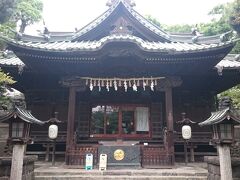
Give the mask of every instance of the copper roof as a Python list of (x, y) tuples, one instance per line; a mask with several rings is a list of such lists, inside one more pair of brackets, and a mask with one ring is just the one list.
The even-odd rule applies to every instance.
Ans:
[(228, 118), (229, 119), (231, 119), (239, 123), (240, 123), (240, 118), (238, 116), (240, 115), (234, 110), (229, 109), (231, 108), (227, 108), (216, 112), (212, 112), (211, 116), (206, 120), (198, 124), (201, 126), (212, 125), (220, 123)]
[(2, 116), (0, 116), (0, 122), (4, 122), (12, 118), (13, 116), (15, 119), (15, 116), (18, 117), (24, 121), (32, 124), (37, 124), (42, 125), (45, 123), (35, 118), (31, 113), (31, 112), (25, 109), (18, 107), (15, 106), (14, 108), (7, 113)]

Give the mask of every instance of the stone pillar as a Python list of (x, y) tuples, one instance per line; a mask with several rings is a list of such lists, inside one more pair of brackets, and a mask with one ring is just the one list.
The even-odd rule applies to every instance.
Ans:
[(13, 146), (13, 151), (12, 160), (11, 171), (10, 180), (22, 180), (23, 164), (23, 160), (24, 156), (25, 148), (26, 145), (22, 144), (17, 144)]
[(232, 177), (232, 173), (231, 160), (230, 149), (229, 145), (224, 145), (225, 144), (221, 145), (218, 145), (218, 150), (220, 162), (220, 168), (221, 180), (230, 180), (234, 179)]
[[(68, 115), (67, 132), (66, 148), (67, 152), (72, 145), (73, 145), (74, 133), (74, 129), (75, 113), (76, 96), (76, 87), (72, 87), (72, 85), (69, 90), (69, 100), (68, 111)], [(68, 158), (66, 154), (66, 162), (68, 165)]]
[(166, 107), (166, 117), (167, 121), (168, 137), (167, 139), (168, 143), (168, 154), (169, 152), (171, 156), (172, 154), (172, 162), (173, 164), (175, 160), (174, 159), (174, 144), (173, 129), (174, 131), (173, 122), (173, 112), (172, 95), (172, 88), (170, 87), (166, 87), (165, 90), (165, 99), (166, 103), (165, 101)]

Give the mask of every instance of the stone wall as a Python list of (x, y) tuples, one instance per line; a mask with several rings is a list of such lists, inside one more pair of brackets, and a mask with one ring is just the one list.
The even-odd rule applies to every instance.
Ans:
[[(204, 159), (205, 163), (206, 161), (208, 165), (208, 180), (220, 180), (221, 178), (220, 174), (220, 170), (219, 157), (217, 156), (205, 156)], [(233, 179), (235, 180), (239, 180), (240, 178), (240, 158), (232, 158), (232, 165)]]
[[(35, 156), (26, 156), (24, 157), (23, 168), (23, 173), (22, 180), (34, 180), (34, 163), (37, 159), (37, 157)], [(0, 180), (9, 180), (11, 169), (11, 157), (0, 157)]]

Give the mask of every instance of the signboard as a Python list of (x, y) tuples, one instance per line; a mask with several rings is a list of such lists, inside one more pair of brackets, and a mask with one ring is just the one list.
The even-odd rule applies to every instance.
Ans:
[(85, 170), (92, 170), (93, 168), (93, 154), (86, 154), (86, 161), (85, 166)]
[(100, 154), (99, 167), (100, 172), (102, 170), (106, 170), (107, 166), (107, 154)]

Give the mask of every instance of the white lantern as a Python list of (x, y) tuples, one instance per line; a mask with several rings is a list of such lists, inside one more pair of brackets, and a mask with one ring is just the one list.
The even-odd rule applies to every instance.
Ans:
[(56, 139), (58, 135), (58, 126), (53, 124), (54, 125), (50, 125), (49, 128), (48, 135), (50, 139)]
[(182, 126), (182, 135), (183, 139), (188, 140), (190, 139), (192, 135), (191, 131), (191, 127), (189, 125), (186, 125)]

